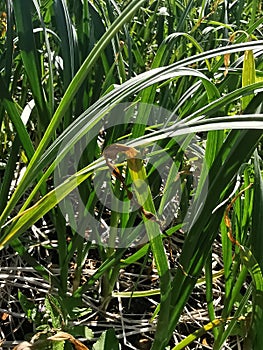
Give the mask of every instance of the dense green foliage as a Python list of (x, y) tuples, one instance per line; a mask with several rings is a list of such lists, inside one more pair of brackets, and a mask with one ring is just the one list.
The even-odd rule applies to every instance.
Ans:
[[(0, 248), (4, 251), (14, 251), (50, 285), (50, 291), (45, 295), (44, 308), (48, 314), (39, 310), (38, 305), (19, 291), (18, 297), (26, 316), (34, 322), (37, 332), (46, 328), (48, 336), (59, 330), (88, 338), (85, 317), (90, 311), (84, 296), (97, 297), (101, 317), (114, 309), (114, 298), (131, 297), (131, 305), (141, 299), (160, 294), (153, 320), (148, 322), (151, 350), (190, 348), (206, 332), (213, 330), (210, 336), (213, 349), (219, 349), (234, 335), (242, 339), (248, 349), (260, 349), (262, 343), (263, 301), (262, 219), (263, 197), (261, 136), (263, 127), (263, 110), (262, 9), (259, 1), (177, 0), (149, 1), (23, 0), (7, 0), (1, 5), (0, 72), (1, 174), (0, 193)], [(181, 316), (193, 290), (205, 281), (208, 323), (188, 337), (175, 341)], [(122, 142), (146, 155), (146, 161), (136, 166), (122, 159), (118, 167), (123, 175), (109, 176), (113, 169), (103, 151), (109, 145)], [(116, 292), (121, 271), (133, 271), (135, 265), (139, 276), (148, 265), (158, 270), (158, 289), (136, 290), (138, 279), (129, 290)], [(108, 245), (95, 244), (85, 238), (87, 227), (79, 234), (78, 218), (88, 218), (88, 212), (107, 231)], [(117, 204), (111, 211), (99, 198), (95, 180), (98, 175), (108, 179)], [(118, 342), (111, 329), (102, 336), (93, 349), (118, 349)], [(125, 235), (131, 226), (135, 231), (143, 227), (149, 241), (138, 247), (131, 247), (133, 240)], [(221, 277), (224, 298), (219, 309), (214, 306), (213, 285)], [(212, 249), (215, 239), (220, 248), (218, 255), (224, 262), (219, 274), (213, 267)], [(169, 254), (169, 243), (178, 232), (183, 236), (183, 246)], [(88, 279), (81, 277), (88, 260), (95, 257), (98, 264)], [(51, 262), (40, 258), (38, 247), (55, 257)], [(76, 188), (84, 205), (68, 200)], [(114, 246), (118, 231), (125, 244)], [(138, 178), (147, 186), (142, 190), (135, 184)], [(53, 273), (52, 264), (59, 265), (59, 275)], [(136, 211), (128, 212), (133, 204), (139, 204)], [(63, 347), (63, 342), (54, 342), (53, 347)], [(127, 210), (116, 209), (121, 201)], [(103, 182), (97, 185), (103, 193)], [(160, 168), (165, 174), (165, 182), (160, 173)], [(52, 228), (45, 232), (45, 224)], [(35, 234), (37, 227), (43, 234)], [(175, 194), (179, 187), (180, 198)], [(129, 193), (133, 187), (133, 199)]]

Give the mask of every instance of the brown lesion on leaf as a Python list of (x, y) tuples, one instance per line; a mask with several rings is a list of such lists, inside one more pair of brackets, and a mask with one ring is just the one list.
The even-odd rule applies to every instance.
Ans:
[(133, 194), (129, 189), (126, 184), (124, 178), (117, 167), (113, 163), (117, 158), (118, 153), (124, 153), (127, 157), (128, 167), (135, 172), (139, 172), (142, 166), (142, 160), (137, 156), (141, 153), (139, 151), (132, 147), (121, 144), (116, 143), (108, 146), (104, 149), (103, 153), (107, 166), (111, 169), (112, 173), (122, 184), (127, 194), (129, 200), (133, 200), (139, 207), (140, 212), (143, 214), (146, 219), (151, 220), (156, 222), (160, 225), (161, 224), (154, 214), (146, 210), (138, 203)]

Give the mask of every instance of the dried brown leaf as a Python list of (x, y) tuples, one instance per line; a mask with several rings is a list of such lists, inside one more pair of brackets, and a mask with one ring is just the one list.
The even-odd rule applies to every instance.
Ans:
[(26, 341), (25, 341), (23, 342), (22, 342), (14, 347), (13, 350), (31, 350), (32, 344)]
[[(83, 343), (76, 339), (70, 334), (65, 332), (60, 331), (54, 335), (48, 338), (48, 340), (55, 341), (65, 341), (67, 340), (71, 342), (74, 346), (76, 350), (89, 350)], [(23, 349), (18, 349), (21, 350)]]

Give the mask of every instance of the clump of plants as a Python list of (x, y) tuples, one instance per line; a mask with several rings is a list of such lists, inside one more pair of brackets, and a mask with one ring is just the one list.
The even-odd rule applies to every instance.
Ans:
[[(259, 349), (262, 342), (262, 233), (262, 160), (261, 139), (263, 126), (262, 99), (262, 26), (261, 5), (256, 1), (223, 2), (219, 1), (109, 1), (101, 2), (53, 0), (7, 0), (0, 6), (0, 121), (1, 127), (0, 240), (3, 295), (0, 307), (5, 330), (0, 332), (6, 346), (12, 347), (14, 341), (27, 340), (21, 347), (119, 349), (167, 349), (228, 348), (242, 344), (249, 349)], [(27, 325), (16, 315), (20, 313), (27, 321)], [(11, 319), (18, 320), (14, 332)]]

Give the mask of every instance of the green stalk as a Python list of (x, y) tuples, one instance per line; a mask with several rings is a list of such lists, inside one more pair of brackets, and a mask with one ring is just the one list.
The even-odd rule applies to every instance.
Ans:
[(155, 340), (155, 344), (161, 344), (163, 335), (166, 334), (167, 329), (167, 325), (169, 322), (169, 312), (171, 293), (171, 278), (167, 258), (161, 237), (161, 233), (159, 224), (156, 220), (156, 212), (149, 186), (147, 182), (147, 176), (145, 168), (141, 159), (135, 158), (131, 158), (127, 160), (130, 175), (134, 185), (136, 198), (139, 204), (143, 207), (144, 211), (147, 211), (151, 217), (151, 219), (147, 218), (143, 213), (143, 218), (149, 240), (160, 279), (160, 290), (161, 296), (159, 317), (156, 331)]

